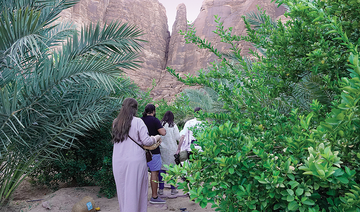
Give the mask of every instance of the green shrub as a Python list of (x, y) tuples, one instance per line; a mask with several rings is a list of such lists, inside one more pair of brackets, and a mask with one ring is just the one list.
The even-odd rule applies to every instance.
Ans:
[(189, 107), (189, 102), (185, 95), (180, 94), (179, 93), (178, 98), (171, 102), (167, 102), (167, 101), (163, 99), (155, 102), (156, 108), (156, 114), (158, 119), (161, 120), (166, 112), (170, 110), (171, 111), (173, 112), (174, 116), (174, 121), (177, 125), (179, 129), (180, 130), (184, 125), (187, 120), (193, 117), (193, 109), (190, 105)]
[(80, 186), (97, 185), (101, 187), (100, 192), (109, 198), (113, 197), (116, 192), (116, 187), (112, 172), (112, 149), (113, 145), (111, 142), (111, 135), (110, 131), (112, 122), (106, 122), (99, 130), (95, 130), (86, 136), (80, 137), (76, 140), (71, 148), (59, 150), (57, 154), (61, 156), (56, 159), (47, 161), (41, 164), (31, 175), (37, 183), (49, 186), (51, 188), (58, 190), (59, 182), (66, 183), (72, 186)]
[[(113, 145), (111, 142), (111, 128), (113, 119), (117, 116), (118, 112), (114, 112), (111, 117), (107, 117), (107, 121), (101, 125), (101, 127), (90, 132), (85, 136), (79, 137), (73, 141), (73, 145), (69, 148), (59, 150), (57, 153), (58, 157), (43, 162), (31, 175), (34, 183), (45, 185), (55, 190), (59, 188), (59, 183), (67, 183), (71, 186), (84, 186), (95, 185), (100, 186), (100, 194), (102, 194), (109, 198), (113, 197), (116, 193), (116, 187), (112, 170), (112, 157)], [(120, 87), (116, 88), (112, 96), (116, 98), (122, 98), (127, 95), (132, 96), (138, 100), (139, 106), (138, 115), (139, 117), (147, 104), (152, 101), (150, 97), (150, 90), (146, 92), (142, 92), (137, 86), (133, 84), (126, 85), (132, 92), (124, 92)], [(118, 82), (122, 85), (125, 83), (120, 83), (125, 80), (118, 77)], [(121, 105), (117, 105), (117, 106), (120, 111)]]
[[(209, 202), (220, 211), (360, 211), (360, 180), (358, 175), (360, 158), (359, 149), (360, 121), (360, 73), (357, 28), (351, 27), (359, 18), (354, 10), (358, 11), (360, 5), (355, 1), (331, 1), (291, 0), (282, 2), (289, 6), (289, 20), (284, 24), (278, 22), (276, 28), (267, 16), (263, 15), (266, 21), (258, 28), (253, 28), (245, 17), (248, 32), (248, 36), (239, 37), (231, 34), (232, 29), (224, 29), (219, 18), (216, 33), (221, 37), (222, 41), (232, 45), (232, 59), (217, 50), (206, 41), (196, 36), (193, 28), (184, 33), (187, 40), (211, 51), (221, 59), (216, 68), (206, 73), (201, 71), (198, 77), (188, 77), (184, 80), (169, 67), (169, 72), (185, 83), (210, 87), (219, 94), (219, 100), (223, 102), (225, 112), (215, 113), (198, 113), (198, 118), (211, 120), (204, 129), (195, 131), (195, 137), (203, 150), (192, 155), (189, 163), (179, 166), (171, 166), (165, 179), (188, 192), (193, 200), (204, 208)], [(330, 92), (337, 96), (324, 101), (313, 95), (303, 95), (298, 87), (305, 81), (303, 74), (314, 74), (323, 78), (318, 87), (323, 93)], [(256, 60), (252, 62), (241, 56), (236, 43), (241, 40), (251, 41), (257, 47), (265, 49), (266, 57), (253, 52)], [(178, 182), (173, 176), (186, 176), (188, 181)], [(321, 60), (316, 56), (313, 52), (321, 52)], [(302, 102), (292, 100), (301, 95)], [(286, 42), (292, 43), (284, 48)], [(241, 67), (235, 66), (232, 60)], [(315, 47), (319, 44), (324, 47)]]

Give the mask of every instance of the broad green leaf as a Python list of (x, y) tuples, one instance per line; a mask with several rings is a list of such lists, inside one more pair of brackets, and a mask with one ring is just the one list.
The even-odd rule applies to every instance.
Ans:
[(336, 179), (340, 181), (340, 182), (344, 184), (348, 184), (349, 182), (349, 180), (347, 178), (343, 177), (336, 177)]
[(352, 174), (351, 175), (351, 170), (346, 166), (345, 165), (345, 170), (347, 174), (347, 175), (351, 176)]
[(295, 192), (297, 196), (301, 196), (303, 194), (304, 190), (305, 189), (299, 188), (297, 188)]
[(315, 205), (315, 202), (314, 201), (310, 199), (306, 199), (305, 201), (302, 201), (303, 204), (308, 205)]
[(234, 173), (234, 168), (229, 168), (229, 173), (232, 174)]
[(274, 205), (273, 210), (277, 210), (282, 206), (280, 205), (282, 204), (278, 203)]
[(291, 189), (294, 189), (297, 185), (298, 187), (299, 183), (295, 181), (291, 181), (287, 183), (291, 186)]
[(287, 195), (289, 196), (287, 196), (287, 201), (290, 202), (294, 200), (294, 196)]
[(338, 177), (338, 176), (342, 176), (344, 173), (344, 171), (340, 168), (338, 168), (338, 170), (337, 168), (333, 174), (333, 176)]
[(269, 192), (269, 196), (272, 198), (274, 198), (275, 194), (276, 193), (271, 192), (270, 194)]
[(327, 120), (326, 118), (326, 123), (330, 124), (331, 125), (337, 125), (342, 121), (335, 118), (328, 118)]
[(314, 183), (314, 189), (317, 190), (318, 190), (320, 186), (318, 185), (320, 184)]
[(296, 211), (299, 207), (299, 204), (295, 201), (293, 201), (289, 203), (288, 206), (288, 210), (292, 211)]
[(343, 93), (342, 92), (341, 96), (344, 102), (350, 106), (353, 106), (354, 104), (354, 98), (347, 94)]
[(306, 118), (306, 123), (308, 127), (310, 124), (311, 118), (313, 117), (314, 113), (312, 112), (308, 114)]
[(207, 205), (207, 201), (208, 200), (204, 199), (199, 203), (202, 208), (205, 208)]
[(288, 194), (292, 196), (294, 195), (294, 191), (290, 189), (287, 189)]
[(294, 181), (295, 179), (294, 175), (292, 174), (288, 174), (288, 177), (292, 180)]
[(258, 180), (259, 182), (263, 184), (267, 184), (269, 182), (262, 180)]

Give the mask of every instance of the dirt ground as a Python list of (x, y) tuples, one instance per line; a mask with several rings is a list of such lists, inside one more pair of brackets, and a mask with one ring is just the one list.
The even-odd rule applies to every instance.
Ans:
[[(66, 187), (54, 192), (44, 187), (35, 187), (25, 180), (16, 190), (13, 196), (13, 200), (9, 203), (7, 207), (1, 209), (1, 212), (71, 212), (73, 206), (85, 196), (89, 196), (93, 198), (96, 206), (101, 208), (101, 212), (119, 212), (119, 207), (117, 197), (109, 199), (105, 197), (101, 197), (98, 192), (99, 192), (100, 188), (96, 186), (84, 187)], [(148, 212), (176, 211), (180, 211), (180, 208), (187, 208), (186, 211), (193, 212), (212, 212), (216, 209), (212, 209), (210, 204), (205, 208), (201, 208), (198, 204), (191, 201), (188, 196), (183, 194), (180, 190), (176, 196), (170, 194), (170, 185), (165, 185), (164, 195), (160, 197), (166, 200), (166, 204), (161, 204), (155, 205), (148, 203)], [(46, 209), (42, 204), (47, 204), (52, 209)], [(149, 186), (148, 199), (150, 199), (151, 193), (150, 187)]]

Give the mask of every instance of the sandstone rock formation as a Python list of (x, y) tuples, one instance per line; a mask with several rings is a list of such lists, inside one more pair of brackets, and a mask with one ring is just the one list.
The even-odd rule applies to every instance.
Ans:
[[(240, 35), (245, 35), (246, 31), (242, 16), (250, 12), (258, 11), (257, 6), (263, 8), (270, 15), (274, 18), (276, 18), (285, 13), (285, 9), (283, 7), (277, 8), (277, 6), (269, 0), (204, 0), (197, 19), (193, 23), (196, 30), (196, 35), (202, 39), (206, 39), (220, 51), (225, 51), (229, 49), (231, 45), (227, 44), (221, 43), (219, 37), (212, 31), (216, 30), (216, 25), (214, 15), (218, 15), (223, 23), (225, 29), (233, 26), (233, 34)], [(206, 50), (201, 50), (193, 44), (185, 44), (185, 40), (180, 38), (183, 36), (177, 33), (180, 29), (184, 31), (187, 27), (186, 22), (183, 17), (177, 17), (173, 29), (170, 41), (170, 45), (168, 61), (167, 65), (176, 69), (176, 71), (182, 73), (182, 72), (194, 74), (199, 70), (208, 66), (210, 62), (216, 61), (217, 57)], [(253, 48), (251, 44), (240, 41), (239, 45), (242, 50), (242, 54), (244, 55), (248, 54), (250, 48)], [(180, 7), (179, 10), (185, 10), (185, 8)]]
[[(166, 66), (176, 70), (177, 72), (184, 73), (191, 73), (184, 70), (185, 66), (183, 65), (194, 60), (188, 57), (190, 56), (188, 47), (183, 36), (176, 33), (177, 36), (170, 38), (168, 50), (168, 56)], [(176, 94), (181, 92), (185, 85), (179, 82), (164, 69), (164, 71), (158, 85), (154, 90), (154, 94), (153, 95), (155, 99), (160, 98), (165, 98), (170, 99), (176, 95)], [(172, 28), (172, 32), (178, 32), (181, 30), (185, 31), (187, 28), (186, 7), (185, 4), (179, 4), (177, 8), (177, 12), (176, 16), (175, 21)]]
[(61, 14), (61, 21), (68, 20), (72, 21), (77, 27), (91, 23), (98, 23), (103, 24), (118, 20), (119, 21), (126, 22), (132, 25), (136, 25), (145, 34), (140, 38), (148, 41), (147, 43), (143, 43), (143, 48), (139, 60), (143, 61), (142, 68), (135, 70), (125, 70), (127, 76), (128, 76), (144, 90), (151, 87), (154, 78), (157, 84), (163, 76), (165, 72), (167, 58), (167, 54), (170, 35), (168, 28), (166, 12), (164, 6), (156, 0), (82, 0), (72, 8), (65, 11)]
[[(183, 90), (185, 86), (169, 74), (165, 69), (168, 65), (182, 75), (189, 73), (194, 75), (200, 68), (205, 68), (217, 58), (206, 50), (201, 50), (193, 44), (185, 44), (185, 40), (183, 36), (179, 34), (179, 30), (187, 31), (186, 8), (184, 4), (180, 4), (177, 8), (177, 12), (175, 22), (172, 27), (172, 33), (171, 38), (168, 29), (165, 7), (156, 0), (81, 0), (77, 5), (61, 14), (61, 20), (70, 20), (79, 26), (86, 24), (99, 22), (102, 24), (115, 20), (119, 20), (134, 24), (144, 32), (142, 39), (150, 42), (143, 44), (144, 48), (139, 59), (143, 61), (142, 68), (135, 70), (125, 70), (127, 75), (144, 90), (151, 87), (152, 80), (155, 79), (156, 86), (152, 92), (153, 99), (159, 99), (163, 98), (170, 99)], [(252, 11), (257, 11), (257, 5), (266, 10), (268, 14), (275, 18), (281, 16), (284, 12), (284, 8), (277, 8), (276, 5), (269, 0), (204, 0), (198, 16), (194, 23), (198, 36), (205, 38), (213, 44), (221, 51), (225, 51), (229, 48), (228, 44), (221, 43), (219, 38), (213, 32), (216, 28), (216, 24), (214, 21), (214, 15), (218, 15), (224, 23), (224, 28), (233, 27), (233, 34), (242, 35), (246, 33), (242, 16)], [(238, 44), (243, 49), (242, 54), (247, 54), (249, 48), (252, 48), (251, 44), (242, 42)]]
[(172, 29), (173, 35), (170, 40), (168, 57), (167, 66), (169, 66), (179, 72), (185, 72), (184, 67), (185, 68), (184, 64), (189, 61), (188, 60), (189, 52), (188, 47), (185, 43), (185, 39), (184, 36), (183, 36), (178, 33), (180, 30), (185, 31), (187, 30), (187, 23), (186, 8), (185, 4), (180, 4), (177, 8), (177, 12), (174, 24), (173, 23)]

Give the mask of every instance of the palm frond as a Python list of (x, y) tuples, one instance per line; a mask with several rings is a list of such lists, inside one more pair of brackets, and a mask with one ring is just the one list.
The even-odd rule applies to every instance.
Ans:
[(195, 89), (186, 89), (182, 92), (183, 96), (187, 99), (191, 108), (200, 107), (204, 110), (211, 113), (216, 113), (221, 111), (225, 111), (221, 108), (223, 107), (223, 103), (220, 101), (218, 101), (218, 94), (212, 89), (208, 87), (203, 87), (205, 88)]
[(55, 46), (59, 46), (59, 45), (64, 43), (70, 37), (75, 33), (77, 33), (77, 32), (74, 25), (71, 23), (65, 22), (59, 24), (55, 27), (52, 27), (48, 30), (44, 31), (44, 32), (43, 36), (47, 38), (46, 42), (46, 46), (50, 48)]
[(33, 7), (35, 6), (35, 1), (33, 0), (3, 0), (1, 1), (0, 2), (0, 7), (3, 8), (11, 8), (13, 10), (20, 8)]
[[(90, 129), (97, 128), (102, 121), (109, 118), (114, 111), (118, 110), (125, 95), (134, 95), (133, 86), (130, 80), (120, 78), (123, 69), (135, 69), (139, 67), (139, 63), (136, 59), (141, 48), (139, 37), (142, 33), (136, 27), (114, 22), (102, 28), (98, 25), (86, 27), (78, 34), (70, 24), (52, 24), (56, 16), (63, 10), (78, 2), (69, 0), (27, 0), (11, 1), (5, 0), (0, 3), (9, 2), (6, 8), (1, 12), (0, 29), (0, 174), (0, 205), (7, 199), (19, 183), (37, 164), (35, 160), (41, 161), (55, 156), (58, 148), (67, 148), (72, 145), (77, 136), (86, 134)], [(61, 44), (60, 48), (54, 48)], [(10, 163), (9, 158), (13, 159)]]
[(128, 24), (122, 24), (118, 22), (112, 22), (106, 26), (101, 29), (99, 24), (94, 26), (91, 24), (87, 27), (83, 27), (81, 30), (80, 37), (76, 34), (73, 35), (73, 39), (67, 43), (64, 47), (74, 55), (82, 55), (92, 53), (94, 52), (108, 55), (117, 54), (122, 55), (126, 53), (134, 53), (139, 51), (142, 47), (139, 42), (144, 42), (138, 37), (142, 35), (140, 30), (139, 30), (134, 26), (128, 26)]
[(5, 86), (8, 84), (14, 81), (14, 78), (17, 73), (12, 69), (6, 68), (7, 67), (3, 67), (1, 68), (0, 77), (0, 88), (6, 87)]
[(273, 27), (276, 28), (277, 28), (277, 24), (276, 23), (270, 16), (265, 14), (266, 13), (261, 11), (259, 12), (250, 12), (246, 14), (247, 19), (252, 26), (256, 29), (260, 28), (261, 26), (267, 22), (270, 22)]
[(9, 8), (13, 10), (16, 10), (20, 8), (27, 8), (25, 7), (35, 8), (39, 9), (47, 6), (50, 7), (54, 6), (54, 5), (59, 3), (62, 0), (2, 0), (0, 3), (1, 8)]
[(36, 4), (42, 6), (41, 13), (40, 21), (46, 23), (45, 26), (49, 26), (53, 24), (53, 23), (58, 17), (58, 16), (62, 11), (72, 7), (80, 1), (81, 0), (57, 0), (53, 1), (49, 0), (36, 0)]
[(303, 76), (300, 82), (290, 85), (291, 91), (286, 94), (281, 94), (279, 98), (276, 98), (277, 101), (279, 101), (277, 105), (282, 108), (281, 111), (285, 110), (289, 112), (292, 111), (290, 107), (294, 108), (298, 108), (302, 110), (310, 110), (310, 105), (314, 100), (318, 100), (321, 104), (330, 106), (336, 94), (331, 92), (325, 88), (325, 84), (323, 80), (323, 75), (316, 75), (310, 72)]
[(0, 60), (4, 61), (6, 56), (7, 57), (11, 58), (14, 63), (20, 66), (22, 60), (25, 56), (39, 56), (41, 53), (39, 46), (41, 45), (43, 39), (40, 35), (44, 24), (39, 22), (40, 12), (34, 11), (27, 8), (23, 10), (18, 10), (13, 13), (10, 11), (5, 11), (1, 14), (0, 27), (0, 51), (2, 52)]

